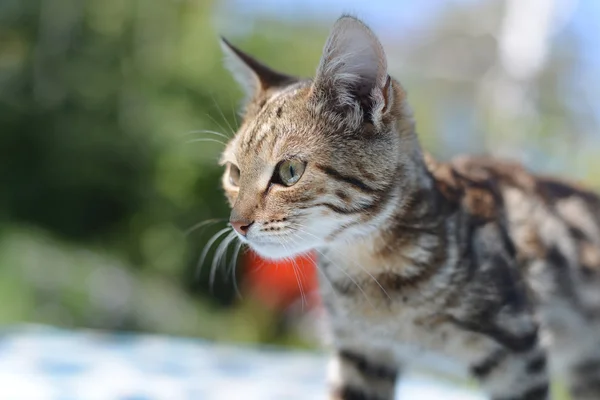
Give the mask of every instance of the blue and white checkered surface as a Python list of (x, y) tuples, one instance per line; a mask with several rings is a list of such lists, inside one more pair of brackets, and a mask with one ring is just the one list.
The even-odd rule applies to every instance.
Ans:
[[(3, 331), (0, 335), (0, 400), (212, 400), (266, 400), (325, 399), (325, 381), (326, 357), (322, 354), (282, 350), (221, 345), (199, 340), (143, 335), (112, 335), (87, 331), (74, 332), (42, 327), (26, 327)], [(417, 375), (410, 375), (400, 383), (398, 398), (425, 400), (437, 399), (452, 400), (482, 399), (475, 394)]]

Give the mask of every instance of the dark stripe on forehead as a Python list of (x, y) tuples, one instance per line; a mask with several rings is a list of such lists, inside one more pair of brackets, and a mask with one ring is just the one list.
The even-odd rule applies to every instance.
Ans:
[(246, 141), (242, 143), (242, 147), (243, 151), (248, 151), (252, 148), (257, 148), (268, 135), (268, 132), (264, 132), (262, 128), (262, 124), (258, 124), (253, 130), (246, 135)]
[[(257, 122), (253, 130), (253, 134), (247, 137), (247, 140), (242, 144), (242, 148), (247, 151), (252, 147), (257, 148), (266, 138), (270, 138), (274, 135), (270, 134), (274, 131), (274, 125), (271, 125), (269, 129), (265, 131), (260, 128), (273, 117), (281, 118), (282, 114), (282, 109), (286, 101), (286, 97), (293, 94), (296, 90), (301, 89), (307, 85), (308, 81), (301, 81), (278, 89), (278, 90), (272, 93), (262, 100), (258, 113), (251, 118)], [(278, 106), (275, 110), (271, 107), (265, 107), (267, 102)], [(262, 136), (258, 136), (257, 132), (262, 132)], [(253, 143), (256, 139), (257, 143)]]
[(257, 136), (255, 132), (252, 133), (254, 134), (246, 134), (246, 140), (241, 143), (240, 147), (242, 150), (243, 151), (248, 151), (249, 148), (256, 137)]
[[(254, 149), (252, 150), (257, 151), (259, 151), (260, 150), (263, 143), (263, 142), (271, 136), (271, 134), (275, 129), (273, 125), (271, 125), (268, 131), (264, 132), (262, 132), (262, 135), (258, 138), (256, 139), (256, 143), (253, 145)], [(247, 151), (250, 149), (246, 149)]]
[[(275, 130), (272, 124), (267, 131), (263, 127), (267, 122), (263, 120), (268, 109), (262, 108), (258, 115), (254, 117), (255, 123), (250, 135), (247, 135), (247, 139), (242, 145), (243, 151), (248, 151), (252, 147), (257, 148), (267, 137), (271, 136), (270, 133)], [(256, 143), (252, 142), (256, 141)]]
[(355, 177), (342, 174), (338, 171), (330, 166), (325, 166), (317, 164), (315, 166), (330, 177), (339, 181), (345, 182), (362, 191), (366, 193), (373, 193), (377, 191), (377, 190), (367, 185), (359, 179)]

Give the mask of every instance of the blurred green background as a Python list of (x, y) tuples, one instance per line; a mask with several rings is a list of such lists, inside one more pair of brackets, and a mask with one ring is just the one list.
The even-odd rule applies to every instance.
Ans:
[[(199, 131), (208, 129), (230, 136), (240, 121), (236, 113), (241, 93), (222, 65), (218, 37), (221, 33), (241, 48), (283, 71), (304, 76), (312, 76), (330, 25), (343, 11), (354, 11), (372, 25), (388, 52), (391, 73), (407, 87), (424, 147), (443, 160), (462, 152), (489, 153), (520, 160), (532, 169), (582, 180), (593, 186), (600, 184), (599, 134), (600, 82), (595, 18), (600, 18), (598, 3), (570, 1), (517, 2), (505, 0), (401, 1), (331, 1), (101, 0), (1, 0), (0, 5), (0, 324), (31, 322), (62, 326), (144, 331), (204, 337), (219, 340), (299, 343), (296, 338), (281, 334), (279, 318), (251, 299), (237, 297), (230, 278), (219, 272), (212, 291), (207, 281), (212, 251), (197, 277), (199, 255), (212, 234), (225, 227), (225, 219), (188, 233), (189, 228), (202, 221), (229, 216), (219, 181), (221, 170), (216, 163), (223, 145), (194, 139), (219, 138)], [(243, 288), (243, 268), (237, 276)]]

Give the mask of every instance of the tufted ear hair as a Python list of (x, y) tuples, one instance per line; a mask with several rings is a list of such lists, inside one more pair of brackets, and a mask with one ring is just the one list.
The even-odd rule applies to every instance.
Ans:
[(225, 64), (242, 88), (245, 94), (244, 104), (255, 98), (265, 94), (269, 89), (286, 86), (296, 81), (295, 77), (275, 71), (234, 46), (227, 40), (221, 36), (221, 47), (224, 54)]
[(373, 32), (362, 21), (350, 16), (344, 16), (336, 21), (326, 42), (316, 75), (314, 85), (315, 90), (328, 98), (334, 97), (340, 105), (355, 108), (360, 107), (364, 118), (371, 120), (375, 118), (375, 112), (379, 115), (385, 111), (391, 98), (391, 81), (388, 75), (386, 55), (381, 44)]

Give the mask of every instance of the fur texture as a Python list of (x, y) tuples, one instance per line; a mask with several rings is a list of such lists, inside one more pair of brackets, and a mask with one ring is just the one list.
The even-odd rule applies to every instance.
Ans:
[[(517, 165), (487, 158), (462, 157), (449, 164), (438, 163), (421, 151), (403, 86), (388, 76), (384, 50), (372, 31), (355, 18), (344, 15), (332, 29), (314, 80), (300, 80), (273, 71), (224, 41), (224, 49), (248, 95), (243, 123), (223, 154), (223, 184), (232, 208), (232, 220), (244, 222), (239, 238), (263, 256), (273, 258), (291, 257), (311, 250), (318, 251), (322, 296), (328, 311), (334, 342), (330, 373), (331, 399), (392, 399), (397, 378), (403, 366), (429, 355), (451, 362), (478, 380), (491, 399), (549, 399), (549, 365), (565, 375), (574, 399), (600, 399), (600, 199), (588, 191), (560, 181), (533, 175)], [(306, 166), (299, 180), (288, 187), (277, 179), (284, 160), (293, 160)], [(239, 180), (231, 175), (239, 169)]]

